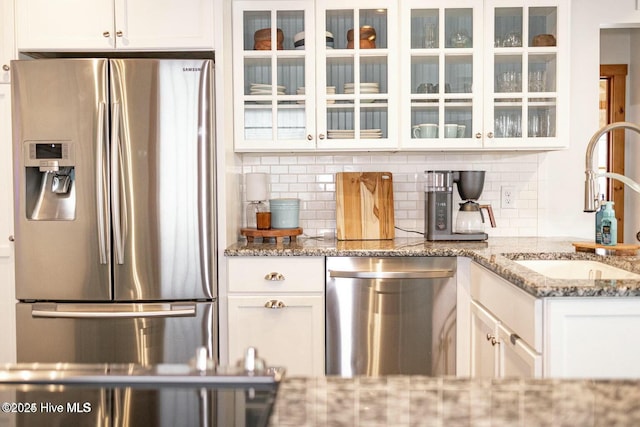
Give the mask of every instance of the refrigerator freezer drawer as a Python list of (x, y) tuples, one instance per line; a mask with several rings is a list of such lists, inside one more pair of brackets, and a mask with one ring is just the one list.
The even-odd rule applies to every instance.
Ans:
[(103, 304), (92, 304), (18, 303), (16, 308), (17, 318), (17, 362), (65, 363), (135, 363), (145, 365), (163, 363), (188, 363), (198, 347), (206, 347), (210, 356), (217, 360), (217, 302), (193, 302), (193, 303)]

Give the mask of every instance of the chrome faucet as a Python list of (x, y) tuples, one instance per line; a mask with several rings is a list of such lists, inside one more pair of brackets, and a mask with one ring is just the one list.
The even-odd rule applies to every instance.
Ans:
[(615, 122), (604, 126), (597, 131), (591, 138), (586, 149), (585, 168), (585, 189), (584, 212), (595, 212), (599, 207), (599, 203), (597, 187), (597, 178), (602, 177), (608, 177), (616, 179), (627, 185), (636, 192), (640, 193), (640, 184), (625, 176), (617, 173), (609, 172), (597, 174), (593, 163), (595, 148), (600, 138), (605, 134), (616, 129), (630, 129), (635, 131), (640, 135), (640, 126), (630, 122)]

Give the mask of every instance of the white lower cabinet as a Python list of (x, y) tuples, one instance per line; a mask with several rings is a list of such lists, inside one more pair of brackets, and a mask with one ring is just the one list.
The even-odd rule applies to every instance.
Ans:
[(499, 323), (497, 334), (499, 368), (498, 372), (500, 377), (510, 377), (537, 378), (542, 376), (542, 355), (534, 350), (515, 333), (505, 325)]
[(541, 301), (527, 294), (502, 278), (473, 262), (470, 267), (471, 287), (470, 317), (471, 321), (470, 333), (471, 345), (471, 376), (483, 378), (504, 377), (516, 377), (529, 378), (542, 376)]
[(483, 307), (474, 301), (471, 301), (470, 309), (471, 323), (470, 337), (471, 339), (471, 376), (475, 378), (490, 378), (497, 377), (499, 371), (498, 360), (499, 354), (496, 347), (498, 320)]
[(269, 366), (281, 366), (286, 368), (288, 376), (296, 375), (319, 376), (324, 375), (324, 276), (325, 264), (324, 257), (228, 257), (228, 359), (231, 364), (243, 357), (248, 347), (257, 347), (259, 357), (263, 358)]
[(475, 378), (495, 378), (510, 377), (533, 378), (542, 376), (542, 356), (525, 343), (520, 337), (507, 326), (503, 324), (487, 310), (475, 301), (471, 301), (471, 376)]
[[(288, 375), (323, 375), (323, 360), (324, 348), (323, 329), (324, 305), (322, 296), (302, 296), (280, 295), (273, 298), (269, 296), (228, 296), (229, 324), (229, 344), (230, 362), (240, 358), (249, 346), (257, 347), (260, 358), (264, 358), (270, 366), (284, 366)], [(279, 308), (266, 308), (275, 304)]]
[(596, 297), (592, 298), (550, 298), (545, 301), (545, 343), (544, 374), (549, 377), (606, 378), (640, 378), (640, 333), (640, 298), (628, 297), (609, 298)]
[(636, 331), (640, 330), (640, 297), (561, 297), (535, 298), (486, 268), (472, 262), (470, 266), (470, 363), (470, 374), (475, 377), (551, 377), (574, 378), (640, 378), (640, 336)]

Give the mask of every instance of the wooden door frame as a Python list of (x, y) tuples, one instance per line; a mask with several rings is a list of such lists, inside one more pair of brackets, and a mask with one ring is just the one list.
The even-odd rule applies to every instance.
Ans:
[[(625, 121), (626, 103), (626, 78), (628, 71), (628, 66), (625, 64), (606, 64), (600, 66), (600, 78), (608, 79), (608, 92), (607, 96), (608, 104), (608, 123)], [(625, 162), (625, 129), (619, 129), (611, 132), (608, 136), (608, 151), (607, 171), (624, 174)], [(608, 179), (608, 191), (610, 198), (614, 203), (618, 227), (617, 232), (618, 234), (617, 239), (621, 244), (624, 240), (624, 184), (616, 180)]]

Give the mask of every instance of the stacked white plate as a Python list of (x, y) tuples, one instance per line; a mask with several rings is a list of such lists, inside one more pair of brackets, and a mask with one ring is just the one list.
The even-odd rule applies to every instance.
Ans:
[(360, 131), (361, 138), (364, 139), (378, 139), (382, 138), (382, 133), (381, 129), (364, 129)]
[[(272, 85), (267, 84), (251, 83), (250, 86), (250, 95), (272, 95)], [(286, 92), (286, 86), (276, 86), (276, 95), (284, 95)]]
[[(336, 87), (334, 86), (327, 86), (326, 89), (326, 93), (329, 95), (334, 95), (336, 92)], [(296, 91), (297, 96), (298, 95), (304, 95), (305, 93), (305, 87), (298, 87)], [(331, 104), (335, 103), (335, 100), (327, 100), (327, 104)], [(304, 100), (298, 100), (297, 103), (302, 104), (304, 104)]]
[[(328, 132), (328, 139), (353, 139), (355, 136), (355, 130), (333, 130), (329, 129)], [(360, 131), (360, 139), (378, 139), (382, 138), (382, 131), (379, 129), (364, 129)]]
[[(371, 94), (375, 94), (379, 93), (379, 83), (375, 82), (364, 82), (359, 84), (359, 90), (360, 94), (364, 95)], [(354, 83), (344, 83), (344, 94), (354, 94), (355, 92), (354, 86), (355, 87)], [(361, 102), (373, 102), (375, 99), (362, 99)]]

